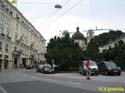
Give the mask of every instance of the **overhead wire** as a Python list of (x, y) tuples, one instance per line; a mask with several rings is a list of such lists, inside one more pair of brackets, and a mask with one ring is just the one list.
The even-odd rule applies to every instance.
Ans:
[[(41, 27), (39, 26), (43, 25), (48, 22), (49, 18), (50, 19), (60, 11), (60, 9), (59, 9), (54, 12), (49, 16), (48, 16), (46, 20), (41, 23), (38, 27)], [(67, 0), (62, 6), (64, 7), (66, 5), (71, 1), (69, 0)]]
[(82, 1), (84, 0), (80, 0), (76, 3), (66, 11), (63, 13), (58, 17), (49, 23), (49, 24), (42, 28), (42, 30), (45, 29), (53, 23), (55, 22), (62, 17), (67, 13), (77, 6), (81, 1)]

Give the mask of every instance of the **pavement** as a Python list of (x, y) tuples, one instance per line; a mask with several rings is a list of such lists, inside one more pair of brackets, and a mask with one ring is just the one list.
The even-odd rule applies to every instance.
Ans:
[[(117, 87), (125, 88), (125, 72), (122, 72), (121, 76), (105, 76), (101, 75), (97, 76), (93, 76), (92, 75), (91, 80), (86, 80), (86, 77), (81, 75), (78, 73), (63, 73), (49, 74), (35, 73), (37, 72), (33, 69), (34, 70), (18, 69), (14, 69), (10, 70), (5, 70), (1, 72), (0, 73), (0, 93), (42, 93), (56, 93), (65, 93), (63, 92), (70, 93), (101, 93), (103, 92), (98, 90), (101, 88), (106, 88), (104, 87), (111, 88), (119, 88)], [(116, 92), (110, 92), (113, 93), (124, 93), (125, 91), (123, 92), (118, 91)]]

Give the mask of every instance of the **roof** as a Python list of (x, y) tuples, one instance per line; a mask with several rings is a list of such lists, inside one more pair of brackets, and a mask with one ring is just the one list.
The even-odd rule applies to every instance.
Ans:
[(77, 27), (76, 30), (77, 30), (72, 36), (73, 39), (84, 39), (85, 41), (85, 38), (83, 34), (79, 31), (79, 27)]

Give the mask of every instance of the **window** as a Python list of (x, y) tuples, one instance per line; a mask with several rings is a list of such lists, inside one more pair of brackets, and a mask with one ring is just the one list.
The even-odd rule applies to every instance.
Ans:
[(9, 33), (9, 28), (7, 28), (6, 36), (9, 37), (10, 31)]
[(17, 47), (14, 47), (14, 51), (17, 51)]
[(2, 50), (2, 42), (0, 40), (0, 50)]
[(2, 19), (2, 13), (0, 11), (0, 22)]
[(18, 23), (16, 23), (16, 29), (18, 32), (18, 27), (19, 27)]
[(4, 16), (5, 16), (2, 12), (1, 12), (0, 16), (1, 14), (0, 19), (3, 23), (4, 21)]
[(6, 48), (5, 51), (8, 52), (9, 48), (9, 46), (10, 45), (6, 44)]
[(6, 17), (6, 23), (9, 27), (10, 25), (10, 18)]
[(18, 32), (15, 32), (15, 41), (17, 41), (18, 37)]
[(0, 26), (0, 35), (3, 31), (3, 27), (1, 23)]

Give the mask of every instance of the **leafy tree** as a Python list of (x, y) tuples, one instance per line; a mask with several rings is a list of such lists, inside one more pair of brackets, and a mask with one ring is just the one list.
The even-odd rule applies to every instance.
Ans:
[(97, 42), (98, 46), (103, 46), (109, 43), (114, 41), (119, 38), (121, 38), (119, 37), (125, 34), (121, 31), (119, 30), (115, 31), (111, 30), (107, 33), (103, 33), (97, 36), (95, 36), (94, 40)]
[(87, 47), (86, 54), (87, 58), (94, 60), (96, 60), (98, 57), (99, 51), (98, 46), (95, 40), (93, 38), (88, 45)]
[(51, 39), (47, 47), (47, 54), (45, 56), (48, 62), (51, 63), (51, 60), (54, 59), (56, 65), (57, 64), (59, 66), (60, 70), (68, 70), (78, 68), (79, 61), (83, 60), (84, 58), (84, 54), (80, 47), (79, 48), (78, 44), (74, 43), (74, 41), (69, 37), (69, 33), (65, 33), (64, 36), (65, 37), (55, 37)]
[(115, 63), (116, 61), (116, 64), (123, 68), (125, 68), (123, 66), (125, 63), (125, 55), (124, 57), (125, 53), (125, 45), (121, 39), (118, 43), (116, 43), (114, 48), (109, 48), (108, 50), (104, 50), (102, 54), (101, 52), (101, 58), (104, 58), (106, 60), (114, 60)]

